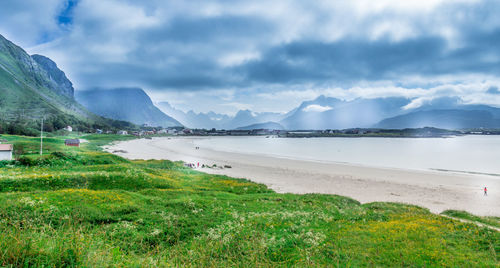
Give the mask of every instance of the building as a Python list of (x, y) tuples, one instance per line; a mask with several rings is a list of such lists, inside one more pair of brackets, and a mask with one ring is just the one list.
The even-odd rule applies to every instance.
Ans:
[(128, 132), (124, 130), (121, 130), (117, 132), (117, 134), (122, 135), (128, 135)]
[(13, 145), (11, 144), (0, 144), (0, 161), (5, 160), (9, 161), (12, 160)]
[(73, 128), (71, 126), (67, 126), (63, 129), (69, 132), (72, 132)]
[(175, 129), (167, 129), (167, 134), (170, 134), (175, 135), (179, 132)]
[(66, 139), (65, 141), (65, 145), (68, 146), (72, 146), (79, 147), (80, 145), (80, 140), (78, 139)]

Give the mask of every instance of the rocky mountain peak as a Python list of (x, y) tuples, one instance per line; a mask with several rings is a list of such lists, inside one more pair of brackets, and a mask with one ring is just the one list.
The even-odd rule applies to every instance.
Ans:
[(74, 98), (74, 89), (72, 84), (70, 80), (66, 76), (64, 72), (58, 68), (56, 63), (49, 58), (41, 55), (36, 54), (31, 56), (31, 57), (40, 67), (46, 71), (48, 77), (52, 83), (51, 87), (60, 93), (69, 97)]

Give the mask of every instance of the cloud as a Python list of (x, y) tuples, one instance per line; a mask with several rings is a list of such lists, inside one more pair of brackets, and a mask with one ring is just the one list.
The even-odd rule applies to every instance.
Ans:
[(461, 72), (459, 68), (453, 67), (445, 62), (432, 63), (439, 59), (446, 58), (445, 50), (446, 46), (444, 41), (439, 38), (423, 38), (415, 40), (411, 40), (395, 43), (385, 40), (370, 42), (359, 40), (349, 40), (332, 43), (314, 42), (296, 42), (272, 48), (263, 55), (260, 60), (255, 60), (240, 66), (241, 72), (246, 73), (248, 80), (254, 80), (272, 83), (295, 83), (303, 81), (314, 81), (319, 82), (335, 80), (342, 82), (365, 79), (370, 80), (386, 79), (411, 74), (447, 73), (452, 67)]
[(333, 109), (332, 107), (328, 106), (323, 106), (319, 105), (314, 104), (310, 105), (309, 105), (302, 109), (302, 111), (307, 112), (322, 112), (327, 111)]
[(0, 33), (10, 40), (25, 47), (50, 41), (55, 37), (60, 35), (62, 30), (59, 25), (57, 18), (58, 14), (65, 8), (65, 1), (59, 0), (48, 0), (44, 1), (32, 0), (21, 1), (11, 0), (7, 0), (1, 2), (0, 15)]
[[(252, 107), (258, 110), (286, 111), (306, 99), (312, 99), (322, 94), (342, 98), (385, 96), (401, 96), (430, 99), (445, 95), (459, 96), (466, 101), (491, 103), (497, 100), (486, 87), (499, 85), (495, 78), (500, 70), (500, 52), (497, 47), (500, 42), (500, 4), (493, 0), (459, 0), (399, 1), (393, 0), (317, 1), (312, 3), (296, 0), (285, 1), (201, 0), (186, 1), (78, 0), (17, 1), (7, 0), (0, 10), (0, 32), (33, 53), (46, 55), (55, 60), (73, 82), (77, 90), (98, 86), (105, 87), (139, 86), (145, 89), (160, 101), (173, 99), (183, 107), (204, 110), (210, 109), (234, 113), (237, 108)], [(221, 91), (232, 91), (230, 98)], [(469, 88), (480, 85), (477, 91)]]

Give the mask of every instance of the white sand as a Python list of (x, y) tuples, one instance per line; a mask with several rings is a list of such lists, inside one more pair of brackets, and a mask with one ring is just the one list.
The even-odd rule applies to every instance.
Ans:
[[(370, 167), (355, 165), (295, 160), (259, 155), (216, 151), (204, 148), (196, 149), (193, 141), (203, 137), (175, 137), (171, 138), (155, 138), (151, 140), (144, 139), (121, 142), (104, 148), (110, 152), (122, 150), (127, 152), (114, 152), (118, 155), (131, 159), (167, 159), (175, 161), (181, 160), (187, 162), (205, 164), (229, 165), (233, 168), (220, 169), (200, 168), (204, 172), (248, 179), (258, 183), (263, 183), (277, 192), (284, 193), (313, 193), (334, 194), (351, 197), (363, 203), (378, 201), (386, 201), (412, 204), (424, 207), (435, 213), (439, 213), (447, 209), (464, 210), (477, 215), (492, 216), (500, 216), (500, 178), (486, 175), (473, 175), (434, 171), (419, 171)], [(488, 196), (483, 196), (483, 185), (488, 185)]]

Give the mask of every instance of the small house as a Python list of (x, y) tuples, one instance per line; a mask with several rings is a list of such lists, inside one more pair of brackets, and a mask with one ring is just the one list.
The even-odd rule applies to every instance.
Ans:
[(79, 147), (80, 145), (80, 140), (78, 139), (66, 139), (65, 141), (65, 145), (68, 146), (72, 146)]
[(124, 130), (121, 130), (116, 133), (119, 135), (128, 135), (128, 132)]
[(74, 129), (70, 126), (67, 126), (63, 129), (69, 132), (72, 132), (73, 130)]
[(11, 144), (0, 144), (0, 161), (5, 160), (9, 161), (12, 160), (13, 145)]

